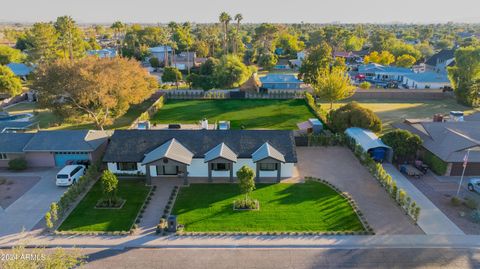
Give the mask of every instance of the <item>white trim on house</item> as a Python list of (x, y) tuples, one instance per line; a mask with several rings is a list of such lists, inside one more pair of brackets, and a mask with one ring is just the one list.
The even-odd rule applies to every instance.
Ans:
[[(193, 158), (191, 164), (187, 166), (188, 177), (208, 177), (208, 168), (209, 162), (205, 163), (204, 158)], [(146, 167), (141, 163), (137, 163), (137, 170), (126, 171), (118, 170), (116, 162), (108, 162), (107, 165), (108, 170), (116, 174), (128, 174), (135, 175), (139, 174), (146, 175)], [(256, 171), (256, 165), (251, 158), (246, 159), (238, 159), (236, 163), (233, 163), (233, 174), (236, 178), (236, 172), (244, 165), (249, 166), (252, 170)], [(281, 163), (281, 178), (288, 178), (293, 176), (294, 167), (295, 163)], [(277, 177), (277, 170), (273, 171), (260, 171), (260, 177), (266, 178), (270, 178)], [(229, 171), (212, 171), (212, 177), (229, 177)], [(156, 165), (150, 165), (150, 171), (152, 177), (157, 177)]]

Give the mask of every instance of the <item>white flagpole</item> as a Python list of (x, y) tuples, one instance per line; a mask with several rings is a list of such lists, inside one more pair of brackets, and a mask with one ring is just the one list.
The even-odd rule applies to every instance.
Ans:
[(463, 168), (463, 169), (461, 177), (457, 191), (456, 195), (458, 198), (460, 190), (460, 189), (463, 181), (464, 175), (468, 161), (470, 149), (468, 149), (466, 155), (464, 159)]

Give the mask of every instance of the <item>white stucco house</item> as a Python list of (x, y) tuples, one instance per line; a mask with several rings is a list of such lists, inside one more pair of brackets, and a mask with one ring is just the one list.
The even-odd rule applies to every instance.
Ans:
[(293, 132), (276, 130), (117, 130), (111, 138), (103, 160), (111, 172), (118, 174), (139, 174), (147, 176), (147, 183), (151, 182), (151, 178), (179, 177), (184, 178), (184, 183), (188, 184), (189, 178), (206, 178), (210, 181), (214, 178), (227, 178), (233, 182), (236, 177), (236, 173), (242, 166), (246, 165), (256, 171), (256, 180), (259, 181), (263, 178), (273, 178), (279, 181), (283, 178), (288, 178), (292, 176), (297, 160)]

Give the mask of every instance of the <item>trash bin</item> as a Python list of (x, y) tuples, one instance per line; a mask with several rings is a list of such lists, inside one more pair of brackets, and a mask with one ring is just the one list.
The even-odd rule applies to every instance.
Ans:
[(171, 232), (176, 232), (177, 230), (177, 217), (174, 215), (170, 215), (168, 218), (168, 231)]

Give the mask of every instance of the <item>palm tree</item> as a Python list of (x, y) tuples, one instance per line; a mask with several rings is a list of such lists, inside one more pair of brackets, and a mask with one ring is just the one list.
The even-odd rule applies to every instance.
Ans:
[(126, 27), (126, 25), (120, 21), (117, 21), (113, 23), (110, 28), (113, 29), (114, 33), (114, 37), (116, 45), (117, 54), (120, 55), (122, 54), (121, 47), (123, 43), (121, 40), (124, 35), (123, 33)]
[(228, 25), (231, 20), (232, 20), (231, 16), (227, 13), (226, 12), (222, 12), (219, 17), (219, 20), (221, 24), (222, 22), (224, 32), (223, 39), (223, 41), (224, 53), (228, 53), (227, 48), (228, 50), (228, 39), (227, 41)]
[(234, 40), (234, 51), (235, 55), (237, 53), (237, 49), (238, 45), (237, 44), (237, 40), (239, 36), (240, 23), (243, 19), (243, 18), (242, 14), (239, 13), (235, 15), (234, 18), (237, 24), (236, 25), (236, 38)]

